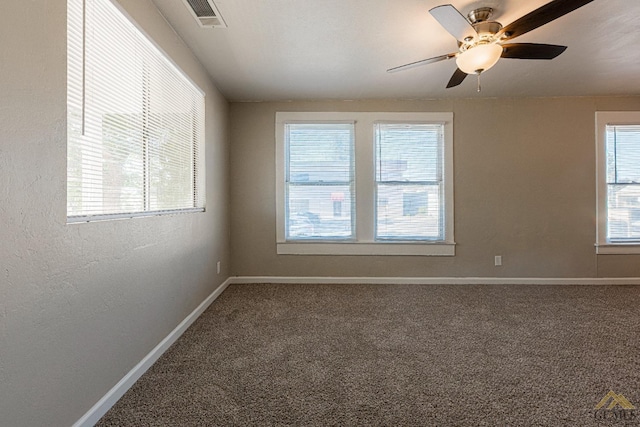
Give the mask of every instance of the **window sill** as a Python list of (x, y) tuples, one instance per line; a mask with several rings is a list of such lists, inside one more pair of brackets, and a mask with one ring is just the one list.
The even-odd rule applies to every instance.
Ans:
[(640, 243), (622, 243), (620, 244), (604, 244), (600, 245), (596, 244), (596, 254), (600, 255), (613, 254), (640, 254)]
[(311, 242), (279, 242), (277, 245), (277, 254), (282, 255), (368, 255), (373, 256), (377, 255), (388, 256), (455, 256), (455, 243), (357, 243), (347, 242), (343, 243)]
[(149, 211), (133, 213), (106, 214), (98, 215), (67, 216), (67, 224), (73, 224), (93, 222), (104, 221), (128, 219), (137, 218), (170, 215), (175, 215), (189, 213), (196, 213), (205, 212), (205, 207), (201, 208), (188, 208), (171, 210), (153, 211)]

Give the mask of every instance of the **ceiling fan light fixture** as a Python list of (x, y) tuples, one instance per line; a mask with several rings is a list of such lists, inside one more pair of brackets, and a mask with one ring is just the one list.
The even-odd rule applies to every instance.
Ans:
[(467, 74), (477, 74), (486, 71), (495, 65), (501, 57), (503, 50), (502, 46), (494, 43), (477, 45), (466, 50), (459, 54), (456, 60), (458, 68)]

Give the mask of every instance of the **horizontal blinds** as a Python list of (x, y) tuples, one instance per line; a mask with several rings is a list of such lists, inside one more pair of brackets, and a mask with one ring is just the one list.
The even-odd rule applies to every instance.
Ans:
[(68, 213), (69, 217), (120, 214), (187, 209), (203, 207), (201, 155), (204, 139), (204, 96), (109, 0), (68, 0)]
[(305, 239), (330, 239), (351, 238), (353, 234), (354, 170), (354, 123), (314, 123), (285, 125), (286, 151), (286, 219), (285, 224), (286, 236), (288, 240)]
[(391, 240), (444, 240), (444, 187), (443, 183), (444, 141), (444, 124), (420, 124), (378, 123), (375, 130), (376, 176), (376, 238)]
[(640, 125), (607, 125), (606, 131), (607, 208), (608, 232), (608, 241), (640, 241)]
[(611, 184), (636, 183), (640, 183), (640, 125), (615, 126), (609, 125), (606, 130), (607, 158), (607, 182)]

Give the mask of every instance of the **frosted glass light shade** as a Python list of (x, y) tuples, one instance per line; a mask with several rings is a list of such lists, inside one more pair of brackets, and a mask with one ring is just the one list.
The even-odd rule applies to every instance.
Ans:
[(468, 74), (474, 74), (479, 71), (483, 72), (489, 69), (495, 65), (499, 59), (503, 51), (502, 45), (494, 44), (485, 44), (473, 47), (462, 53), (457, 57), (456, 62), (459, 69)]

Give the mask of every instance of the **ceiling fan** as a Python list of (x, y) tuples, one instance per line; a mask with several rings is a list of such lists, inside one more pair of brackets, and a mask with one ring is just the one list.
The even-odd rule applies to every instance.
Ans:
[(589, 3), (594, 0), (553, 0), (504, 27), (498, 22), (490, 20), (494, 9), (487, 7), (479, 8), (471, 11), (466, 19), (452, 4), (437, 6), (429, 11), (434, 18), (452, 35), (457, 39), (459, 48), (457, 52), (447, 54), (414, 62), (389, 69), (388, 72), (395, 72), (440, 61), (456, 58), (457, 68), (446, 87), (450, 88), (460, 85), (469, 74), (478, 74), (478, 91), (480, 91), (479, 76), (497, 63), (500, 58), (533, 59), (553, 59), (565, 51), (566, 46), (531, 43), (514, 43), (503, 43), (544, 25)]

